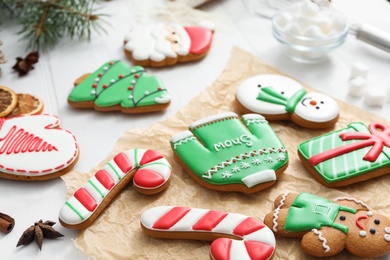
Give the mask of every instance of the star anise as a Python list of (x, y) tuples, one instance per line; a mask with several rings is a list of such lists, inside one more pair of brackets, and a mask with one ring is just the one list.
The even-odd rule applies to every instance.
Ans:
[(30, 244), (33, 240), (35, 240), (40, 250), (41, 250), (42, 246), (43, 238), (53, 239), (64, 236), (52, 227), (56, 222), (55, 222), (48, 220), (44, 222), (42, 220), (38, 220), (40, 221), (34, 223), (34, 224), (24, 231), (17, 244), (17, 247), (21, 245), (26, 245)]

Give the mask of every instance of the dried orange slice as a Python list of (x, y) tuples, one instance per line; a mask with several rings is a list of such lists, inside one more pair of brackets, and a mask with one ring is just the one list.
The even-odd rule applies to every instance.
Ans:
[(43, 106), (43, 101), (38, 97), (33, 95), (24, 93), (20, 94), (18, 92), (17, 97), (18, 101), (16, 107), (6, 116), (9, 117), (13, 117), (23, 115), (32, 115), (41, 114), (43, 110), (44, 104)]
[(7, 115), (16, 107), (18, 98), (17, 97), (16, 93), (12, 90), (6, 87), (2, 86), (0, 86), (0, 117), (4, 117)]

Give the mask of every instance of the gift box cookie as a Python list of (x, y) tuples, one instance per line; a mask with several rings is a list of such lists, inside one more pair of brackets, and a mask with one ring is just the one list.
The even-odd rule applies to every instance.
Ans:
[(298, 146), (298, 153), (303, 164), (316, 179), (324, 185), (331, 187), (339, 187), (366, 180), (386, 174), (390, 172), (390, 130), (389, 126), (379, 123), (372, 123), (367, 126), (359, 122), (350, 123), (346, 128), (313, 138), (302, 143)]

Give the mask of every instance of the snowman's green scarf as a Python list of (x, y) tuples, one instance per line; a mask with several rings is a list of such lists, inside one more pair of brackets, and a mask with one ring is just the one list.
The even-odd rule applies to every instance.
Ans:
[(257, 98), (259, 100), (271, 103), (285, 106), (288, 113), (293, 113), (296, 107), (306, 93), (305, 89), (300, 89), (289, 98), (282, 94), (278, 92), (271, 86), (266, 86), (261, 88)]

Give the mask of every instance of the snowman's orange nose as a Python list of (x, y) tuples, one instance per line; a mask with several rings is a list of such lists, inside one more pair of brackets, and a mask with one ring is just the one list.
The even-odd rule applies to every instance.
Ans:
[(314, 106), (318, 103), (314, 100), (311, 100), (310, 103), (310, 105)]

